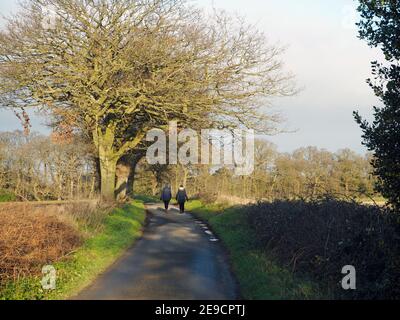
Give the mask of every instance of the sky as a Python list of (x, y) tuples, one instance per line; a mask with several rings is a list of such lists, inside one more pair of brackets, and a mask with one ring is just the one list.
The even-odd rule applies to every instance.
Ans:
[[(312, 145), (332, 151), (348, 148), (360, 153), (365, 153), (366, 149), (361, 144), (361, 131), (353, 119), (352, 112), (357, 110), (368, 119), (372, 119), (372, 106), (380, 104), (365, 80), (371, 76), (370, 62), (382, 59), (379, 51), (368, 47), (365, 41), (358, 39), (356, 25), (357, 17), (356, 0), (191, 0), (199, 7), (223, 9), (229, 12), (245, 16), (247, 21), (265, 33), (270, 43), (285, 46), (287, 50), (282, 57), (286, 70), (292, 72), (296, 77), (297, 86), (302, 90), (296, 96), (271, 100), (272, 110), (281, 114), (285, 121), (279, 128), (291, 133), (283, 133), (267, 138), (278, 146), (279, 151), (290, 152), (298, 148)], [(8, 131), (22, 128), (12, 112), (0, 109), (0, 131)], [(16, 9), (18, 0), (0, 0), (0, 11), (2, 15), (7, 15)], [(43, 125), (44, 120), (33, 114), (33, 130), (45, 133), (49, 130)]]

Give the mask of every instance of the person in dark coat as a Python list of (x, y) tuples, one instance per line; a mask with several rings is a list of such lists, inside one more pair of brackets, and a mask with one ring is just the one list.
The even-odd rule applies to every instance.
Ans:
[(171, 189), (169, 185), (166, 185), (162, 191), (161, 198), (161, 199), (164, 203), (165, 207), (165, 210), (168, 211), (170, 202), (172, 198), (172, 193)]
[(177, 201), (179, 205), (180, 211), (181, 214), (185, 212), (185, 204), (189, 199), (187, 195), (187, 193), (183, 185), (181, 185), (177, 193), (176, 198)]

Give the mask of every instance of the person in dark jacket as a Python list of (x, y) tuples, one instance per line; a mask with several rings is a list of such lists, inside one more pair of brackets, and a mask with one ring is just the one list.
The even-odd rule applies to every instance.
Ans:
[(166, 185), (162, 191), (161, 198), (161, 199), (164, 203), (165, 207), (165, 210), (168, 211), (170, 202), (172, 198), (172, 193), (171, 189), (169, 185)]
[(185, 204), (189, 199), (187, 195), (187, 193), (183, 185), (181, 185), (177, 193), (176, 198), (177, 201), (179, 205), (181, 215), (182, 214), (185, 212)]

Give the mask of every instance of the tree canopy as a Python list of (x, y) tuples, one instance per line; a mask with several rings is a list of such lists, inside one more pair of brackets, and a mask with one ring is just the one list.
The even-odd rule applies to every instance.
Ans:
[(276, 118), (260, 110), (268, 97), (293, 93), (292, 77), (284, 72), (280, 57), (282, 49), (268, 43), (264, 35), (242, 20), (220, 13), (210, 16), (190, 6), (183, 0), (28, 0), (19, 14), (8, 19), (7, 28), (0, 33), (0, 95), (3, 105), (14, 108), (18, 107), (37, 106), (49, 112), (55, 127), (81, 133), (90, 138), (96, 148), (100, 162), (103, 197), (109, 199), (114, 197), (116, 163), (124, 155), (135, 150), (150, 128), (163, 128), (172, 120), (178, 121), (181, 126), (231, 128), (242, 126), (265, 132), (270, 129)]

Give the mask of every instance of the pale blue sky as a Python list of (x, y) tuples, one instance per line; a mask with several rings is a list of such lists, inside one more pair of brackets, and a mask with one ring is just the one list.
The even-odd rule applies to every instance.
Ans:
[[(348, 0), (194, 0), (199, 6), (219, 8), (246, 16), (248, 21), (255, 24), (264, 31), (272, 43), (278, 42), (288, 48), (283, 58), (287, 68), (297, 76), (297, 84), (305, 89), (295, 97), (274, 100), (274, 109), (282, 114), (287, 120), (281, 127), (291, 130), (297, 130), (296, 133), (282, 134), (268, 139), (276, 143), (281, 151), (290, 151), (303, 146), (313, 145), (333, 151), (348, 147), (360, 153), (366, 152), (361, 143), (361, 132), (352, 116), (353, 110), (360, 110), (362, 114), (371, 118), (372, 106), (379, 103), (364, 80), (370, 76), (370, 61), (380, 59), (379, 51), (368, 47), (364, 41), (358, 39), (354, 23), (357, 19), (355, 8), (357, 1)], [(21, 127), (11, 112), (0, 111), (0, 131), (12, 130)], [(0, 13), (6, 14), (15, 9), (17, 0), (0, 0)], [(46, 131), (38, 117), (34, 117), (34, 130)]]

